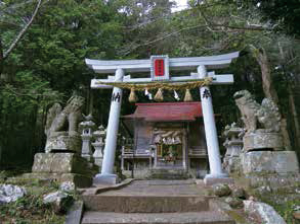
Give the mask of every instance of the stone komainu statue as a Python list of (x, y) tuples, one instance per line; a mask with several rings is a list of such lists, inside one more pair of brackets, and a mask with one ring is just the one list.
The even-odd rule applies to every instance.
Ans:
[(259, 121), (265, 128), (266, 129), (271, 132), (280, 132), (281, 128), (281, 115), (277, 106), (271, 99), (267, 98), (263, 99), (260, 109), (256, 112), (258, 113), (256, 114)]
[(82, 112), (81, 110), (84, 104), (84, 98), (79, 96), (72, 96), (68, 101), (64, 109), (63, 110), (60, 104), (56, 103), (49, 109), (45, 129), (45, 133), (47, 137), (47, 141), (45, 149), (46, 152), (61, 151), (80, 151), (81, 142), (80, 140), (80, 136), (78, 132), (78, 125), (82, 119)]
[(242, 119), (245, 125), (247, 133), (254, 132), (258, 129), (258, 122), (261, 124), (266, 132), (280, 132), (281, 124), (281, 116), (278, 108), (274, 102), (270, 99), (266, 98), (263, 100), (261, 105), (257, 103), (249, 91), (245, 90), (242, 90), (235, 93), (234, 96), (235, 101), (242, 115)]

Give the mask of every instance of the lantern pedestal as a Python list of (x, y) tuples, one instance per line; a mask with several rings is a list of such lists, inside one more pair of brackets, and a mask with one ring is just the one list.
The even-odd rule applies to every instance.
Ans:
[(103, 158), (103, 148), (105, 144), (102, 142), (94, 142), (96, 143), (92, 143), (92, 144), (95, 149), (95, 151), (93, 155), (95, 164), (100, 167), (101, 167)]
[(91, 145), (90, 141), (92, 137), (92, 135), (81, 135), (82, 139), (82, 152), (81, 156), (86, 159), (86, 160), (90, 162), (94, 162), (94, 160), (92, 156), (92, 152)]

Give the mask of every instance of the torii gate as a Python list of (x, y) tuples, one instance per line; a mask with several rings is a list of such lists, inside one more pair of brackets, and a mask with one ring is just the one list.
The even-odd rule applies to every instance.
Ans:
[[(235, 81), (232, 74), (217, 75), (213, 72), (207, 72), (207, 69), (217, 69), (229, 66), (233, 59), (239, 57), (239, 52), (232, 53), (214, 56), (200, 57), (170, 58), (167, 56), (153, 56), (149, 59), (141, 60), (96, 60), (86, 59), (86, 64), (97, 73), (115, 73), (115, 76), (110, 76), (106, 79), (91, 79), (91, 88), (95, 89), (100, 88), (113, 88), (108, 124), (105, 149), (101, 172), (94, 179), (94, 183), (98, 183), (115, 184), (117, 180), (117, 176), (113, 172), (120, 113), (122, 98), (122, 89), (111, 85), (105, 85), (105, 83), (141, 83), (158, 82), (162, 81), (171, 83), (178, 82), (198, 81), (206, 79), (211, 76), (212, 80), (211, 85), (231, 84)], [(211, 182), (215, 182), (228, 176), (222, 170), (221, 163), (218, 140), (210, 91), (208, 86), (200, 86), (200, 92), (206, 139), (210, 170), (210, 174), (206, 175), (204, 180), (206, 183)], [(174, 71), (195, 70), (197, 69), (197, 73), (193, 73), (189, 76), (171, 77), (168, 70)], [(125, 72), (135, 73), (139, 72), (150, 72), (152, 77), (146, 78), (131, 78), (131, 75), (124, 76)]]

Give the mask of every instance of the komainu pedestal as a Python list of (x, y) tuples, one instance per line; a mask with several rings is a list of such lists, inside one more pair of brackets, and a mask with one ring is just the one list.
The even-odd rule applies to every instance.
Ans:
[(42, 179), (55, 180), (60, 182), (69, 181), (73, 182), (77, 187), (88, 187), (92, 185), (93, 180), (93, 176), (97, 173), (97, 169), (90, 163), (79, 155), (75, 153), (35, 153), (34, 163), (32, 169), (32, 173), (25, 174), (24, 177)]
[(282, 150), (284, 149), (282, 137), (280, 133), (268, 132), (261, 132), (257, 131), (254, 133), (249, 133), (245, 134), (244, 139), (243, 137), (244, 149), (246, 151), (251, 151), (256, 150), (254, 151), (267, 150), (273, 150), (277, 151)]
[(299, 170), (299, 167), (296, 153), (293, 151), (278, 151), (280, 152), (272, 151), (251, 151), (253, 152), (241, 153), (241, 162), (244, 174), (249, 175), (259, 174), (263, 175), (272, 174), (277, 174), (282, 176), (293, 175), (298, 174)]
[(52, 133), (52, 135), (48, 137), (46, 145), (46, 152), (60, 152), (58, 153), (65, 152), (74, 152), (78, 153), (81, 152), (81, 138), (79, 134), (77, 133), (72, 134), (74, 135), (69, 135), (69, 133), (64, 131), (60, 132), (58, 132)]
[(252, 151), (250, 152), (246, 152), (241, 154), (241, 162), (242, 166), (243, 174), (242, 178), (244, 185), (251, 189), (253, 193), (257, 196), (262, 197), (268, 200), (271, 200), (275, 203), (280, 204), (284, 204), (288, 201), (293, 201), (300, 200), (299, 189), (300, 178), (299, 171), (299, 165), (297, 159), (296, 153), (293, 151)]

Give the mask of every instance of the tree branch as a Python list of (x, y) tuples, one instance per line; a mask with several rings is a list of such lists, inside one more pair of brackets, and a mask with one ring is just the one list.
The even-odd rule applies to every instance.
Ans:
[(202, 10), (199, 10), (201, 15), (205, 21), (206, 25), (207, 25), (208, 29), (213, 30), (217, 30), (222, 29), (222, 30), (226, 29), (226, 31), (273, 31), (274, 29), (274, 27), (270, 28), (269, 27), (265, 27), (259, 24), (249, 24), (246, 26), (241, 27), (224, 24), (216, 23), (208, 19), (205, 14)]
[(8, 50), (4, 52), (2, 60), (0, 57), (0, 59), (1, 61), (6, 59), (12, 51), (17, 45), (21, 39), (27, 31), (33, 22), (40, 8), (42, 1), (43, 0), (38, 0), (37, 6), (36, 7), (34, 11), (30, 20), (29, 21), (19, 33), (8, 49)]
[(120, 51), (119, 54), (123, 56), (130, 54), (133, 51), (142, 46), (146, 46), (154, 43), (165, 39), (175, 35), (184, 31), (185, 31), (197, 28), (206, 27), (206, 25), (199, 24), (201, 25), (197, 25), (183, 28), (172, 32), (152, 40), (139, 44), (131, 43), (129, 47), (126, 49)]

